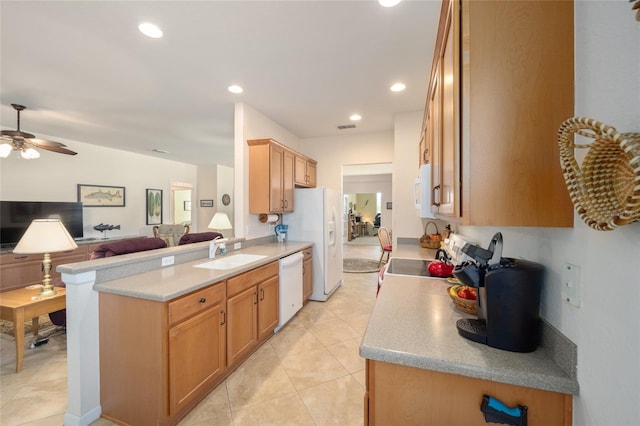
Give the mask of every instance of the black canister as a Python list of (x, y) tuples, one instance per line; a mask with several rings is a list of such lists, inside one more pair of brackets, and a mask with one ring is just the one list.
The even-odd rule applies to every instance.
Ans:
[(544, 279), (544, 267), (537, 263), (520, 259), (502, 258), (500, 264), (490, 267), (486, 274), (484, 279), (487, 303), (486, 304), (486, 327), (487, 345), (497, 348), (517, 352), (533, 352), (540, 343), (540, 323), (539, 314), (542, 284)]

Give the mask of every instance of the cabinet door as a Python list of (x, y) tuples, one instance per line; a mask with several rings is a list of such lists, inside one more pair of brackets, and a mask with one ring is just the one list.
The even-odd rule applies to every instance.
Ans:
[(173, 415), (187, 405), (222, 374), (225, 368), (225, 314), (222, 303), (218, 304), (194, 317), (179, 324), (169, 330), (169, 364), (170, 414)]
[(435, 70), (432, 86), (432, 95), (429, 104), (431, 118), (429, 122), (428, 136), (431, 140), (431, 144), (432, 152), (431, 156), (432, 160), (432, 204), (435, 206), (440, 206), (442, 201), (442, 158), (441, 154), (442, 150), (442, 144), (441, 129), (442, 125), (441, 120), (442, 97), (441, 92), (441, 67), (442, 61), (439, 59), (435, 66)]
[(307, 164), (307, 170), (308, 186), (311, 187), (316, 187), (317, 183), (317, 165), (316, 163), (312, 161), (308, 161)]
[(307, 162), (306, 158), (299, 156), (295, 156), (295, 185), (306, 186), (307, 184)]
[(278, 324), (279, 320), (279, 277), (275, 276), (263, 282), (258, 285), (258, 297), (259, 301), (258, 308), (258, 328), (259, 340), (264, 340), (273, 334), (273, 331)]
[(241, 292), (227, 300), (227, 355), (228, 365), (231, 366), (238, 362), (256, 346), (258, 341), (257, 320), (258, 309), (257, 302), (257, 286), (253, 286)]
[(441, 182), (439, 214), (457, 217), (460, 215), (459, 158), (460, 147), (459, 128), (459, 116), (458, 112), (460, 103), (459, 94), (459, 71), (458, 67), (459, 49), (458, 12), (458, 2), (452, 1), (448, 23), (448, 27), (445, 32), (444, 49), (442, 59), (442, 121)]
[(313, 291), (313, 262), (311, 257), (303, 261), (303, 301), (306, 303)]
[(270, 212), (282, 212), (284, 207), (283, 191), (282, 184), (282, 173), (284, 165), (284, 151), (280, 146), (271, 145), (270, 150), (270, 183), (269, 187), (270, 207)]
[(295, 157), (292, 152), (285, 150), (283, 154), (282, 181), (283, 212), (294, 212), (294, 202), (293, 198), (294, 190), (294, 179)]

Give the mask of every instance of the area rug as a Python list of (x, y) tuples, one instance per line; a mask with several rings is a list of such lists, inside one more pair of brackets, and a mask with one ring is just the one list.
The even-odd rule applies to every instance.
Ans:
[(378, 260), (365, 259), (361, 258), (343, 258), (343, 272), (348, 273), (364, 273), (379, 272)]
[[(38, 333), (41, 335), (46, 335), (50, 331), (54, 330), (56, 327), (50, 320), (48, 315), (43, 315), (39, 317)], [(0, 320), (0, 335), (5, 336), (9, 336), (14, 337), (14, 330), (13, 323), (9, 321)], [(25, 336), (30, 336), (32, 333), (32, 322), (30, 318), (29, 320), (25, 322)]]

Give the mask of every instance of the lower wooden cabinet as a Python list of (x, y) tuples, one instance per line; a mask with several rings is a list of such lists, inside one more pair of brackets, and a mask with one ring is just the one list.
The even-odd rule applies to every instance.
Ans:
[(572, 395), (553, 392), (445, 373), (370, 360), (366, 360), (366, 388), (364, 406), (365, 425), (398, 425), (483, 426), (487, 424), (480, 409), (483, 395), (493, 396), (509, 406), (526, 405), (528, 409), (528, 426), (572, 426)]
[(227, 347), (228, 366), (233, 366), (244, 360), (258, 345), (262, 341), (272, 335), (279, 319), (278, 310), (279, 295), (278, 291), (279, 283), (279, 265), (277, 261), (231, 278), (227, 282), (228, 295), (227, 306), (228, 312)]
[(221, 282), (169, 302), (159, 302), (112, 294), (101, 293), (99, 299), (100, 354), (100, 392), (103, 417), (125, 425), (163, 425), (174, 424), (207, 395), (224, 377), (226, 339), (225, 283)]
[(226, 366), (226, 329), (225, 324), (226, 315), (224, 307), (224, 284), (217, 284), (211, 289), (209, 298), (198, 295), (200, 304), (210, 303), (210, 307), (194, 317), (178, 323), (169, 329), (169, 379), (170, 413), (174, 414), (188, 406), (201, 395), (205, 394), (216, 383), (216, 379), (222, 375)]
[(313, 269), (312, 252), (312, 248), (308, 248), (303, 251), (303, 303), (307, 303), (309, 298), (313, 291)]

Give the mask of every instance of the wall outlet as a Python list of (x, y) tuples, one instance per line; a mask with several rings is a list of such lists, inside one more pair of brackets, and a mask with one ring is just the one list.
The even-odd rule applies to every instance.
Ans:
[(581, 282), (581, 267), (570, 263), (565, 263), (562, 274), (562, 297), (564, 301), (578, 307), (581, 305), (580, 288)]
[(165, 256), (167, 257), (163, 257), (162, 260), (161, 266), (163, 267), (165, 266), (169, 266), (174, 264), (174, 256)]
[(233, 246), (234, 250), (238, 250), (241, 249), (241, 242), (235, 242)]

